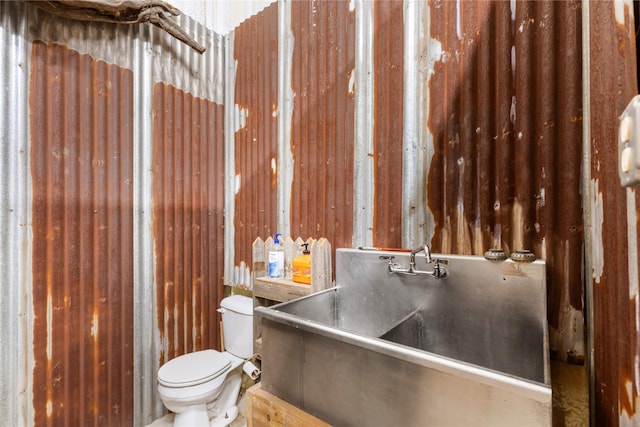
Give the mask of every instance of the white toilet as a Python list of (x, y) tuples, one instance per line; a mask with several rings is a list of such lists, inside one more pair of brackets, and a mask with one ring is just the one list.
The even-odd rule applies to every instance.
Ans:
[(234, 421), (238, 414), (237, 401), (241, 385), (243, 365), (246, 372), (253, 376), (257, 374), (257, 369), (252, 363), (246, 361), (253, 356), (253, 300), (247, 297), (236, 295), (222, 299), (220, 310), (222, 314), (224, 343), (226, 351), (222, 353), (214, 350), (203, 350), (179, 356), (165, 363), (158, 371), (158, 387), (159, 395), (166, 407), (175, 413), (174, 427), (218, 427), (225, 426)]

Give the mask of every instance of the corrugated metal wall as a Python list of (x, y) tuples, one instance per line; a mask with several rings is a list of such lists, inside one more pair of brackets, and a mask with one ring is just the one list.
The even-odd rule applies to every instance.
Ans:
[(222, 105), (198, 98), (165, 84), (157, 83), (154, 90), (153, 194), (156, 265), (157, 307), (162, 308), (157, 314), (163, 353), (159, 364), (185, 353), (210, 348), (219, 349), (220, 339), (216, 326), (219, 320), (216, 310), (222, 296), (224, 252), (222, 242), (224, 213), (224, 109)]
[[(270, 29), (280, 26), (280, 72), (289, 77), (278, 86), (280, 105), (272, 109), (282, 115), (284, 101), (294, 99), (291, 119), (278, 124), (279, 145), (270, 140), (268, 154), (246, 159), (237, 167), (243, 177), (258, 169), (270, 176), (245, 185), (244, 178), (236, 199), (235, 226), (253, 224), (235, 242), (235, 264), (251, 262), (245, 243), (271, 232), (275, 223), (294, 235), (325, 235), (335, 247), (369, 244), (388, 247), (416, 245), (413, 236), (429, 241), (437, 252), (479, 254), (495, 246), (508, 252), (528, 248), (549, 264), (549, 318), (552, 347), (557, 358), (581, 364), (584, 360), (583, 221), (581, 187), (582, 133), (581, 2), (438, 2), (430, 3), (312, 1), (280, 3), (278, 17), (273, 6), (240, 26), (235, 33), (234, 53), (239, 62), (235, 84), (237, 100), (251, 92), (254, 105), (273, 105), (273, 88), (276, 84), (275, 72), (262, 69), (275, 65), (273, 43), (254, 43), (242, 34)], [(280, 185), (291, 187), (276, 207), (272, 197)], [(291, 163), (278, 162), (277, 149), (290, 153)], [(258, 81), (243, 70), (252, 67), (267, 78)], [(358, 181), (364, 172), (372, 183), (370, 188)], [(249, 214), (245, 198), (257, 201)], [(371, 148), (360, 145), (370, 132)], [(257, 211), (267, 221), (257, 225)], [(366, 165), (369, 157), (375, 160), (373, 169)], [(262, 141), (273, 134), (259, 134)]]
[[(279, 28), (278, 95), (278, 147), (271, 146), (272, 176), (240, 189), (236, 200), (258, 194), (262, 199), (278, 191), (278, 205), (263, 203), (259, 214), (269, 219), (268, 226), (249, 230), (260, 235), (277, 222), (279, 230), (296, 235), (327, 235), (334, 247), (366, 245), (414, 247), (426, 241), (441, 253), (481, 254), (494, 246), (509, 252), (526, 248), (547, 261), (550, 335), (554, 358), (581, 365), (585, 359), (584, 225), (582, 205), (582, 71), (581, 2), (526, 1), (522, 2), (368, 2), (364, 1), (296, 2), (280, 1), (276, 20), (274, 6), (241, 25), (235, 32), (234, 54), (239, 68), (274, 54), (271, 44), (252, 43), (237, 36), (252, 28)], [(264, 99), (263, 90), (252, 91), (256, 81), (239, 71), (235, 77), (235, 95), (249, 93)], [(236, 239), (235, 266), (250, 265), (250, 252)], [(234, 213), (235, 225), (256, 222), (243, 209)], [(259, 167), (249, 161), (238, 167), (243, 175)], [(260, 84), (272, 88), (276, 83), (273, 71), (259, 70), (272, 78)], [(265, 101), (251, 101), (258, 105), (272, 105), (273, 92)], [(255, 233), (241, 237), (245, 242), (254, 241)], [(346, 91), (343, 86), (346, 75), (351, 76)]]
[(586, 191), (591, 222), (590, 237), (590, 269), (586, 275), (593, 289), (593, 312), (594, 374), (592, 396), (595, 406), (594, 425), (637, 425), (640, 421), (637, 413), (640, 384), (639, 360), (640, 356), (640, 305), (638, 293), (638, 222), (640, 207), (637, 190), (621, 188), (617, 172), (618, 167), (616, 135), (620, 116), (629, 101), (638, 93), (636, 45), (632, 2), (590, 2), (588, 6), (589, 44), (589, 67), (590, 133), (588, 149), (591, 160)]
[(291, 90), (294, 98), (291, 122), (290, 146), (293, 160), (290, 207), (290, 234), (296, 236), (326, 237), (334, 247), (351, 247), (353, 224), (354, 106), (352, 81), (355, 64), (355, 13), (349, 10), (350, 2), (331, 1), (327, 2), (292, 2), (290, 12), (294, 42), (291, 67)]
[[(585, 355), (583, 274), (593, 279), (595, 364), (594, 401), (598, 426), (634, 422), (638, 388), (637, 197), (634, 190), (622, 190), (614, 173), (616, 118), (636, 91), (634, 44), (629, 2), (590, 2), (590, 153), (582, 152), (581, 54), (582, 2), (368, 2), (364, 1), (294, 2), (282, 0), (241, 25), (228, 39), (238, 70), (224, 65), (224, 41), (185, 18), (178, 21), (208, 45), (211, 55), (197, 56), (151, 27), (76, 23), (49, 17), (27, 4), (0, 2), (1, 88), (0, 215), (1, 324), (2, 356), (8, 369), (1, 375), (0, 410), (9, 424), (107, 422), (141, 424), (162, 411), (155, 389), (155, 372), (162, 358), (218, 342), (217, 325), (212, 325), (221, 275), (221, 205), (234, 198), (232, 218), (227, 218), (227, 271), (250, 261), (250, 242), (274, 232), (328, 237), (334, 247), (357, 245), (408, 246), (427, 240), (441, 252), (479, 253), (495, 245), (510, 251), (525, 247), (548, 261), (548, 295), (552, 345), (558, 358), (580, 363)], [(88, 90), (99, 100), (131, 100), (91, 104), (92, 115), (131, 121), (110, 143), (96, 146), (94, 137), (73, 140), (66, 135), (106, 125), (71, 114), (72, 94)], [(173, 122), (192, 132), (193, 148), (212, 157), (200, 164), (182, 136), (165, 131)], [(118, 150), (118, 155), (86, 166), (83, 146)], [(94, 93), (79, 83), (93, 71), (107, 90)], [(98, 233), (121, 232), (119, 239), (92, 241), (76, 223)], [(102, 181), (124, 187), (88, 195), (79, 190)], [(223, 119), (233, 124), (225, 152), (218, 147)], [(591, 156), (588, 185), (580, 185), (582, 155)], [(84, 375), (64, 370), (76, 357), (86, 363)], [(124, 402), (118, 390), (133, 382), (133, 404)], [(84, 386), (93, 391), (86, 404), (72, 397)], [(180, 281), (193, 284), (184, 292), (164, 292)], [(122, 263), (117, 267), (97, 260), (103, 253)], [(220, 119), (225, 92), (235, 98)], [(209, 299), (200, 306), (189, 304), (197, 292)], [(38, 99), (30, 104), (28, 87), (39, 89)], [(61, 79), (39, 80), (59, 68)], [(582, 197), (587, 201), (588, 225), (583, 222)], [(67, 115), (38, 115), (34, 107)], [(104, 368), (116, 376), (99, 383)], [(62, 196), (63, 190), (78, 194), (75, 201)], [(50, 96), (66, 93), (62, 106)], [(75, 253), (85, 262), (73, 263), (67, 258)], [(584, 271), (584, 226), (588, 240)], [(245, 283), (227, 274), (225, 283)], [(226, 182), (226, 201), (221, 199), (222, 180)], [(102, 365), (103, 355), (119, 354)], [(200, 288), (200, 276), (211, 288)]]
[(184, 16), (176, 22), (208, 48), (202, 56), (151, 25), (118, 25), (72, 21), (54, 17), (25, 2), (0, 2), (0, 78), (0, 116), (3, 120), (0, 159), (2, 245), (0, 255), (2, 328), (2, 360), (0, 412), (6, 425), (144, 425), (165, 411), (157, 396), (156, 373), (160, 363), (172, 356), (196, 349), (219, 346), (219, 325), (216, 309), (222, 296), (223, 242), (225, 39)]
[(373, 12), (374, 88), (374, 119), (373, 128), (374, 142), (372, 156), (375, 162), (374, 173), (374, 212), (372, 236), (373, 246), (402, 247), (402, 192), (399, 188), (402, 182), (403, 136), (404, 115), (403, 108), (404, 50), (404, 39), (397, 35), (403, 33), (404, 28), (403, 11), (403, 2), (389, 1), (376, 2)]
[[(243, 259), (251, 266), (251, 243), (259, 236), (266, 237), (276, 232), (278, 207), (277, 178), (278, 156), (277, 131), (278, 115), (283, 113), (278, 104), (278, 4), (274, 3), (257, 15), (244, 22), (235, 32), (233, 39), (234, 48), (233, 53), (236, 64), (234, 99), (237, 122), (235, 129), (234, 152), (235, 163), (233, 173), (236, 181), (234, 194), (227, 197), (235, 196), (234, 237), (234, 250), (235, 265), (239, 265)], [(247, 284), (238, 278), (236, 284)]]
[[(349, 10), (349, 2), (297, 2), (273, 4), (241, 25), (234, 33), (234, 57), (238, 63), (235, 78), (235, 107), (239, 114), (235, 142), (235, 166), (237, 181), (234, 223), (235, 266), (251, 265), (251, 243), (257, 237), (265, 238), (278, 232), (288, 235), (308, 237), (327, 237), (334, 245), (351, 246), (353, 207), (353, 150), (354, 128), (353, 78), (355, 47), (354, 12)], [(289, 47), (286, 40), (279, 42), (279, 34), (294, 41)], [(280, 78), (279, 73), (286, 72), (287, 79)], [(247, 285), (241, 282), (242, 276), (233, 283)], [(292, 26), (283, 28), (286, 19)], [(307, 49), (314, 46), (313, 54)]]
[(33, 250), (34, 362), (34, 400), (35, 424), (87, 424), (122, 425), (132, 418), (133, 403), (128, 394), (133, 386), (133, 209), (133, 143), (133, 76), (131, 71), (93, 59), (61, 46), (34, 42), (31, 61), (31, 164), (33, 200)]
[[(508, 253), (521, 249), (528, 249), (547, 261), (550, 340), (557, 357), (583, 363), (585, 354), (583, 335), (583, 227), (581, 185), (582, 137), (581, 11), (579, 2), (518, 2), (515, 7), (505, 2), (452, 3), (444, 2), (431, 8), (430, 35), (441, 44), (442, 60), (436, 63), (430, 86), (429, 128), (433, 136), (434, 152), (429, 174), (428, 203), (435, 222), (434, 249), (441, 252), (479, 254), (492, 247), (502, 248)], [(549, 55), (551, 48), (558, 55)]]

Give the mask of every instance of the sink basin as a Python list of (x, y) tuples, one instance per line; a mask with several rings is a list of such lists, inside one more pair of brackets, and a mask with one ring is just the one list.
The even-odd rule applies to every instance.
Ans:
[[(491, 261), (476, 256), (434, 255), (445, 260), (446, 278), (389, 273), (389, 261), (408, 266), (409, 254), (338, 248), (336, 252), (336, 286), (322, 292), (271, 307), (256, 307), (256, 314), (262, 317), (263, 357), (262, 387), (267, 391), (334, 425), (346, 426), (503, 425), (551, 425), (551, 395), (546, 314), (546, 275), (544, 262), (518, 263), (511, 261)], [(415, 264), (422, 272), (431, 268), (418, 256)]]

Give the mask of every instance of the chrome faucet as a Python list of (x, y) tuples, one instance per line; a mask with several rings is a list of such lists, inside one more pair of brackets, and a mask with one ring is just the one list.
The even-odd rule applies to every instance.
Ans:
[[(443, 278), (447, 276), (447, 270), (440, 265), (441, 260), (432, 257), (430, 248), (426, 243), (424, 245), (413, 250), (410, 254), (409, 267), (406, 269), (402, 268), (399, 264), (393, 261), (394, 257), (389, 258), (389, 265), (388, 269), (389, 273), (397, 273), (411, 275), (430, 275), (436, 278)], [(415, 256), (421, 252), (424, 252), (425, 258), (427, 264), (435, 264), (433, 271), (426, 271), (415, 269)]]
[(410, 257), (410, 263), (409, 265), (411, 270), (415, 265), (415, 257), (418, 253), (422, 252), (426, 253), (425, 254), (426, 263), (429, 264), (433, 263), (433, 260), (431, 254), (430, 247), (426, 244), (423, 245), (423, 246), (415, 249), (411, 252)]

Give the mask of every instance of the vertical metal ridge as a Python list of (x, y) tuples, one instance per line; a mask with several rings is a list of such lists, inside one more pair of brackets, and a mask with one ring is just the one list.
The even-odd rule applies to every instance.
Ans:
[(376, 182), (374, 170), (376, 159), (374, 144), (375, 114), (374, 110), (376, 95), (374, 85), (375, 79), (374, 48), (374, 9), (381, 9), (368, 2), (360, 1), (356, 3), (356, 33), (354, 81), (355, 92), (354, 96), (356, 116), (354, 126), (354, 177), (353, 228), (352, 247), (372, 246), (374, 238), (374, 199)]
[(592, 157), (591, 148), (591, 54), (591, 26), (590, 22), (591, 14), (588, 2), (583, 2), (581, 13), (581, 26), (582, 42), (581, 46), (583, 83), (581, 100), (583, 105), (582, 124), (583, 135), (582, 142), (581, 182), (583, 195), (584, 250), (584, 269), (586, 321), (587, 328), (585, 337), (586, 345), (587, 366), (589, 377), (588, 384), (589, 406), (589, 427), (596, 427), (596, 416), (595, 329), (594, 283), (591, 279), (591, 273), (593, 269), (593, 260), (588, 254), (592, 253), (592, 205), (584, 201), (592, 201), (591, 184), (591, 161)]
[[(416, 207), (424, 205), (425, 194), (421, 190), (428, 165), (427, 152), (426, 146), (433, 145), (433, 139), (421, 141), (422, 134), (420, 132), (423, 109), (421, 97), (422, 93), (421, 78), (429, 79), (429, 75), (421, 75), (419, 71), (421, 67), (420, 59), (423, 53), (420, 48), (421, 36), (420, 25), (429, 26), (429, 16), (423, 21), (423, 14), (419, 12), (420, 2), (410, 0), (404, 2), (403, 11), (404, 30), (403, 53), (403, 61), (402, 142), (402, 186), (401, 190), (402, 200), (401, 245), (408, 247), (416, 247), (426, 241), (426, 231), (421, 226), (424, 220), (424, 210)], [(424, 56), (433, 55), (431, 46), (428, 46)]]
[(0, 157), (0, 233), (3, 237), (0, 241), (0, 327), (0, 340), (4, 343), (0, 351), (0, 358), (3, 362), (3, 369), (0, 375), (0, 410), (6, 423), (10, 425), (33, 425), (33, 409), (31, 403), (33, 396), (32, 381), (29, 373), (33, 366), (32, 329), (33, 318), (31, 288), (31, 229), (26, 225), (31, 223), (31, 198), (29, 164), (29, 121), (27, 101), (22, 94), (28, 93), (28, 78), (30, 70), (28, 44), (23, 37), (27, 23), (23, 15), (26, 5), (2, 2), (0, 6), (0, 45), (6, 46), (0, 58), (0, 74), (6, 79), (0, 90), (0, 120), (3, 124), (0, 128)]

